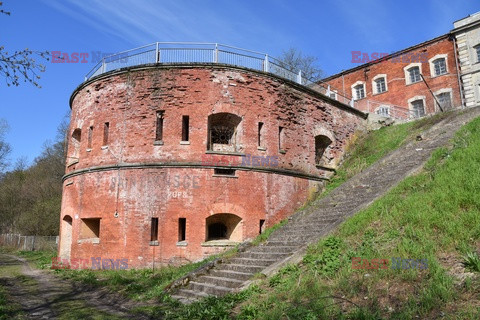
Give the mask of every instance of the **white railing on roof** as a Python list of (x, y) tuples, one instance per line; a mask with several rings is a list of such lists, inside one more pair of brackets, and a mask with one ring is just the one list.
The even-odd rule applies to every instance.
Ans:
[[(112, 70), (139, 65), (159, 63), (166, 64), (197, 63), (213, 63), (233, 65), (270, 73), (308, 87), (327, 96), (331, 97), (332, 90), (329, 85), (320, 81), (313, 81), (304, 77), (302, 70), (297, 70), (290, 68), (279, 60), (272, 57), (267, 54), (226, 45), (216, 43), (174, 42), (157, 42), (151, 44), (118, 53), (105, 57), (98, 63), (94, 67), (85, 77), (85, 81), (91, 78)], [(340, 93), (335, 93), (334, 99), (351, 106), (355, 108), (355, 100), (347, 96)]]

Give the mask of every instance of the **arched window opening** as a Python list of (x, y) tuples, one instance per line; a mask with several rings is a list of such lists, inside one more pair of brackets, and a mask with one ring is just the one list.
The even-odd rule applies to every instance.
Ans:
[(216, 214), (211, 216), (206, 219), (206, 241), (223, 240), (239, 242), (243, 240), (242, 237), (242, 232), (240, 223), (242, 219), (234, 214), (223, 213), (221, 214)]
[(62, 219), (61, 230), (60, 255), (61, 258), (65, 259), (69, 259), (70, 257), (72, 241), (72, 224), (73, 220), (71, 216), (67, 215)]
[(238, 138), (238, 127), (242, 119), (238, 116), (230, 113), (219, 113), (208, 116), (208, 150), (214, 151), (227, 152), (237, 152), (239, 143)]
[(326, 158), (328, 149), (332, 142), (327, 136), (323, 135), (318, 135), (316, 136), (315, 137), (315, 164), (318, 165), (323, 165), (328, 163), (329, 161), (327, 157)]
[(73, 158), (77, 158), (78, 160), (80, 147), (81, 139), (81, 129), (79, 128), (77, 128), (73, 131), (72, 136), (72, 150), (73, 148), (72, 156)]

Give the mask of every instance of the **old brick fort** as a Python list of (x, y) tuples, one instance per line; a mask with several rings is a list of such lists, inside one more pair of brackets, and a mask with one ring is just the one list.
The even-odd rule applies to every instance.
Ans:
[[(291, 215), (322, 187), (334, 172), (355, 132), (363, 128), (368, 114), (407, 120), (454, 108), (468, 107), (480, 101), (479, 83), (480, 37), (478, 31), (480, 16), (476, 14), (456, 22), (452, 31), (447, 34), (367, 63), (317, 82), (304, 78), (301, 70), (292, 70), (266, 54), (215, 44), (157, 43), (104, 58), (75, 90), (70, 98), (71, 116), (66, 171), (63, 182), (59, 256), (66, 259), (89, 259), (96, 257), (111, 259), (128, 259), (128, 267), (149, 267), (155, 264), (178, 264), (198, 260), (256, 236), (268, 227)], [(424, 60), (412, 59), (421, 55)]]

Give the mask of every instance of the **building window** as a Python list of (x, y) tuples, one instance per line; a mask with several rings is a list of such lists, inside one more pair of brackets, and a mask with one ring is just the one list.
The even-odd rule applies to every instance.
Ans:
[(444, 111), (452, 109), (452, 103), (451, 96), (450, 92), (444, 92), (436, 95), (437, 100), (440, 105), (442, 110)]
[(81, 139), (81, 129), (79, 128), (77, 128), (73, 131), (72, 136), (72, 145), (73, 151), (72, 156), (73, 160), (78, 160), (80, 147)]
[(241, 122), (242, 118), (234, 114), (228, 113), (219, 113), (208, 116), (208, 143), (207, 148), (212, 151), (229, 152), (237, 152), (239, 148), (238, 128)]
[(447, 73), (446, 62), (444, 58), (440, 58), (433, 61), (434, 71), (434, 75), (437, 76), (442, 75)]
[(258, 147), (263, 148), (264, 146), (264, 130), (264, 126), (263, 122), (259, 122), (258, 125)]
[(365, 96), (365, 89), (363, 84), (359, 84), (355, 86), (354, 85), (355, 96), (355, 100), (363, 99)]
[(336, 90), (334, 91), (330, 91), (329, 93), (329, 97), (333, 99), (337, 100), (337, 92)]
[(390, 108), (387, 106), (381, 106), (377, 108), (376, 113), (376, 114), (386, 117), (390, 117)]
[(423, 100), (416, 100), (411, 102), (413, 114), (414, 117), (417, 118), (423, 117), (425, 114), (425, 109)]
[(88, 132), (88, 141), (87, 148), (90, 149), (92, 148), (93, 130), (93, 126), (90, 126)]
[(235, 176), (236, 169), (220, 168), (214, 168), (214, 175), (229, 176)]
[(233, 214), (225, 213), (221, 213), (219, 214), (215, 214), (206, 218), (206, 241), (219, 240), (242, 241), (242, 224), (240, 223), (242, 219), (238, 216)]
[(285, 132), (285, 128), (281, 126), (279, 126), (278, 141), (279, 152), (284, 152), (284, 148)]
[(185, 241), (186, 239), (186, 218), (179, 218), (178, 221), (178, 241)]
[(381, 77), (383, 78), (376, 79), (375, 81), (376, 93), (382, 93), (386, 91), (386, 87), (385, 78)]
[(104, 129), (103, 142), (103, 146), (104, 146), (108, 145), (109, 131), (109, 122), (105, 122), (104, 125)]
[(264, 232), (265, 226), (265, 221), (264, 219), (260, 219), (259, 228), (259, 234), (262, 234)]
[(331, 145), (332, 141), (331, 139), (324, 135), (319, 135), (315, 136), (315, 164), (318, 165), (322, 165), (329, 162), (325, 159), (326, 152), (329, 146)]
[(158, 241), (158, 218), (151, 218), (151, 234), (150, 241)]
[(83, 218), (82, 221), (80, 233), (80, 239), (99, 239), (100, 237), (100, 218)]
[(413, 67), (409, 69), (408, 68), (409, 78), (410, 83), (415, 83), (421, 81), (420, 72), (420, 71), (419, 67)]
[(163, 141), (163, 131), (164, 117), (165, 111), (163, 110), (156, 112), (156, 132), (155, 141)]
[(478, 45), (475, 47), (476, 53), (476, 55), (477, 63), (480, 63), (480, 45)]
[(182, 141), (189, 141), (189, 116), (182, 116)]

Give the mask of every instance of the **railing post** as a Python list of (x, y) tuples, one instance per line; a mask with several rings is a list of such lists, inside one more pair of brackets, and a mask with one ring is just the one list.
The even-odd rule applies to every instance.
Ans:
[(326, 96), (330, 97), (330, 85), (327, 86)]
[(218, 63), (218, 45), (216, 42), (215, 46), (214, 57), (214, 63)]
[(264, 72), (269, 72), (269, 65), (268, 54), (265, 55), (264, 66)]
[(350, 101), (350, 106), (353, 108), (355, 108), (355, 100), (352, 98)]
[(302, 72), (300, 69), (299, 72), (297, 76), (297, 83), (302, 84)]
[(156, 42), (156, 55), (155, 53), (156, 58), (154, 59), (156, 59), (156, 63), (159, 63), (160, 62), (159, 49), (159, 44), (160, 43)]
[(105, 73), (106, 71), (106, 69), (105, 58), (102, 58), (102, 73)]

